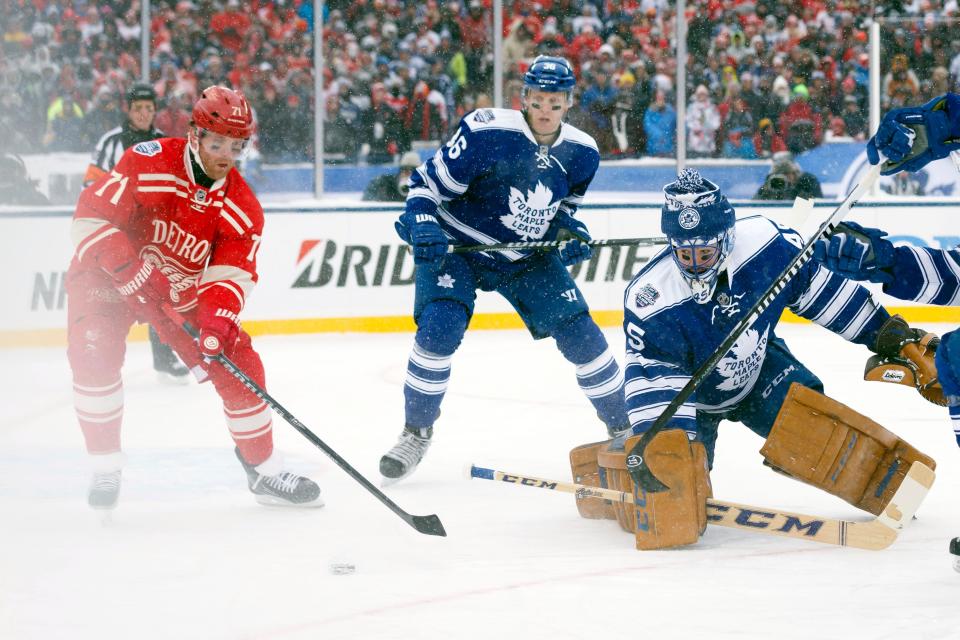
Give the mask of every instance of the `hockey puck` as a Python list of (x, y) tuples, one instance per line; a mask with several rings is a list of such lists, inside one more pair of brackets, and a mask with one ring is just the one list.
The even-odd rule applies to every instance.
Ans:
[(333, 575), (347, 575), (355, 573), (356, 569), (356, 565), (351, 563), (339, 562), (330, 564), (330, 570)]

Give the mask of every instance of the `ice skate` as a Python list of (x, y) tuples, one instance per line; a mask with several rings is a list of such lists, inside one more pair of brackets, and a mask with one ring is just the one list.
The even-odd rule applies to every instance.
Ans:
[(122, 467), (125, 460), (124, 454), (119, 452), (108, 454), (91, 456), (91, 463), (92, 473), (90, 485), (88, 491), (88, 503), (91, 508), (99, 510), (111, 510), (115, 508), (118, 502), (121, 480)]
[(265, 462), (255, 466), (248, 464), (242, 457), (238, 448), (235, 453), (247, 474), (248, 487), (260, 504), (275, 506), (320, 507), (324, 504), (320, 496), (320, 487), (308, 478), (283, 470), (279, 455), (275, 453)]
[(117, 504), (119, 495), (121, 479), (121, 471), (117, 470), (112, 472), (94, 473), (91, 479), (91, 483), (88, 493), (88, 503), (91, 508), (101, 510), (111, 510), (115, 508)]
[(426, 453), (430, 445), (433, 431), (432, 427), (418, 429), (407, 426), (403, 430), (395, 446), (380, 459), (380, 471), (384, 478), (384, 485), (392, 484), (410, 475), (417, 467)]

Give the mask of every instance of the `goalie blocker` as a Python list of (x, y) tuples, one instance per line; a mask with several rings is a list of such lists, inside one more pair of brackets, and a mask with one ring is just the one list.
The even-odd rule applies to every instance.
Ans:
[[(770, 434), (761, 450), (765, 464), (788, 476), (819, 488), (875, 515), (879, 515), (888, 504), (914, 462), (919, 461), (934, 470), (936, 464), (932, 459), (880, 425), (840, 403), (800, 384), (794, 383), (787, 394)], [(656, 549), (694, 544), (706, 528), (706, 501), (712, 494), (703, 444), (688, 441), (684, 431), (673, 429), (659, 433), (646, 448), (647, 462), (653, 472), (667, 484), (669, 491), (648, 493), (634, 483), (626, 468), (627, 453), (640, 436), (627, 439), (624, 451), (609, 451), (610, 441), (581, 445), (569, 453), (575, 483), (629, 492), (636, 497), (634, 504), (577, 497), (577, 508), (582, 517), (594, 519), (616, 519), (624, 530), (635, 534), (637, 549)]]

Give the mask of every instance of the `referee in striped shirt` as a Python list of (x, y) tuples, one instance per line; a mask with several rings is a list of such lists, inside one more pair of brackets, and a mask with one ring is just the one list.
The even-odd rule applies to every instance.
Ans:
[[(156, 93), (149, 84), (134, 84), (126, 94), (127, 120), (122, 125), (108, 131), (98, 141), (91, 162), (84, 176), (84, 186), (91, 184), (102, 176), (108, 174), (119, 161), (126, 149), (139, 143), (163, 137), (164, 134), (153, 126), (156, 113)], [(179, 383), (187, 383), (189, 371), (180, 361), (170, 347), (161, 342), (151, 326), (149, 333), (152, 348), (154, 368), (162, 380)]]

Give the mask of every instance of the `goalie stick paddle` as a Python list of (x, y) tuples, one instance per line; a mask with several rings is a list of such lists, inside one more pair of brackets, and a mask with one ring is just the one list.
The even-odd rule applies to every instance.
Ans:
[(692, 375), (690, 379), (628, 453), (626, 460), (628, 470), (635, 482), (648, 492), (662, 491), (668, 489), (649, 469), (644, 458), (645, 448), (654, 437), (666, 427), (677, 411), (709, 374), (717, 364), (734, 345), (739, 338), (762, 314), (801, 268), (812, 259), (814, 245), (819, 239), (828, 237), (853, 206), (870, 190), (878, 178), (883, 164), (870, 166), (866, 174), (841, 204), (837, 207), (803, 246), (801, 250), (752, 306), (713, 353)]
[[(931, 469), (919, 462), (914, 462), (894, 495), (879, 516), (870, 521), (849, 521), (802, 514), (712, 499), (707, 500), (707, 524), (760, 534), (784, 537), (868, 550), (881, 550), (890, 546), (897, 538), (898, 534), (910, 521), (932, 485), (936, 475)], [(521, 475), (471, 465), (469, 477), (497, 481), (574, 494), (577, 499), (601, 499), (631, 505), (641, 505), (633, 494), (617, 490)]]
[[(233, 363), (228, 357), (222, 353), (211, 359), (220, 363), (228, 373), (232, 375), (256, 396), (265, 402), (308, 440), (320, 449), (344, 471), (387, 507), (417, 531), (426, 535), (446, 536), (444, 526), (436, 514), (423, 516), (410, 514), (400, 507), (370, 482), (335, 451), (296, 418), (259, 385)], [(164, 312), (194, 339), (198, 338), (199, 332), (188, 322), (171, 309), (165, 307)]]
[[(556, 248), (568, 240), (561, 241), (554, 240), (550, 241), (526, 241), (490, 244), (450, 246), (447, 253), (468, 253), (494, 251), (523, 250), (546, 250)], [(669, 244), (667, 237), (649, 237), (643, 238), (597, 239), (583, 243), (592, 247), (617, 246), (657, 246)]]

